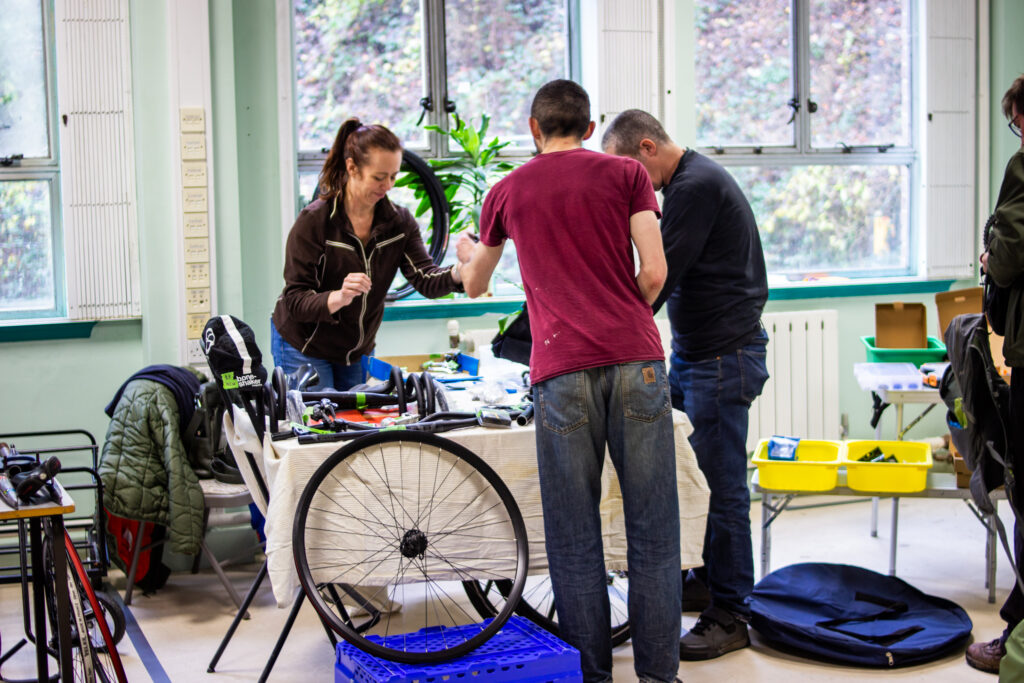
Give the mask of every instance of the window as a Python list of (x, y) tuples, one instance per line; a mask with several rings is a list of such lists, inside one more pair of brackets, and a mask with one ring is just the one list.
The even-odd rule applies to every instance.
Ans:
[(700, 150), (728, 167), (747, 194), (758, 220), (771, 280), (777, 282), (835, 277), (881, 277), (915, 274), (917, 244), (911, 229), (917, 157), (914, 146), (912, 81), (914, 4), (913, 0), (755, 0), (739, 3), (723, 0), (695, 0), (697, 143)]
[(59, 221), (59, 169), (52, 127), (53, 105), (53, 81), (51, 73), (50, 42), (51, 19), (46, 12), (47, 3), (36, 0), (7, 0), (0, 15), (0, 75), (0, 319), (53, 317), (64, 315), (63, 284)]
[[(483, 0), (294, 0), (295, 91), (300, 205), (310, 201), (323, 160), (341, 122), (354, 115), (367, 122), (382, 123), (395, 131), (407, 148), (425, 157), (438, 158), (456, 154), (447, 137), (422, 129), (427, 123), (447, 128), (451, 111), (477, 126), (483, 114), (492, 117), (488, 134), (513, 143), (503, 153), (525, 160), (533, 150), (526, 123), (533, 94), (545, 81), (570, 76), (570, 16), (575, 12), (576, 0), (519, 0), (500, 4)], [(496, 294), (516, 294), (519, 275), (512, 244), (508, 244), (494, 285)], [(392, 200), (414, 211), (416, 203), (399, 189), (391, 191)], [(431, 217), (427, 214), (420, 223), (425, 226)], [(448, 262), (455, 257), (449, 249)]]

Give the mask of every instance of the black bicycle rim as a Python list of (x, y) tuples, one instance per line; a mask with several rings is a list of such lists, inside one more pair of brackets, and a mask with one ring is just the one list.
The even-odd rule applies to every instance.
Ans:
[[(403, 150), (403, 170), (417, 174), (420, 178), (430, 202), (432, 214), (431, 227), (431, 237), (427, 246), (428, 253), (434, 263), (439, 265), (443, 260), (447, 250), (449, 234), (449, 206), (442, 186), (433, 170), (427, 162), (416, 154), (408, 150)], [(414, 290), (411, 284), (406, 284), (387, 293), (386, 301), (394, 301), (410, 295)]]

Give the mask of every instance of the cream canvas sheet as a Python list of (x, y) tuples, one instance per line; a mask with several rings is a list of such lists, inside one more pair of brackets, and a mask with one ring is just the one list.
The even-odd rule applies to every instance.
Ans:
[[(270, 499), (266, 512), (266, 550), (270, 580), (279, 606), (289, 607), (299, 586), (292, 550), (292, 530), (296, 507), (304, 487), (320, 464), (345, 443), (301, 445), (294, 439), (271, 442), (268, 436), (260, 445), (246, 415), (235, 408), (233, 416), (225, 415), (225, 430), (230, 445), (251, 490), (256, 490), (244, 457), (245, 450), (261, 454), (256, 459), (268, 484)], [(472, 428), (444, 433), (443, 437), (459, 443), (478, 455), (495, 470), (510, 490), (524, 518), (529, 546), (530, 573), (545, 573), (547, 565), (533, 426), (521, 427), (514, 425), (511, 429)], [(709, 496), (709, 491), (687, 437), (693, 429), (685, 413), (673, 411), (681, 528), (681, 569), (700, 565)], [(603, 476), (601, 509), (606, 562), (608, 570), (627, 569), (625, 531), (620, 494), (614, 468), (607, 457)], [(358, 538), (359, 519), (335, 517), (334, 538), (343, 537), (348, 530), (353, 539)], [(478, 545), (465, 548), (466, 557), (488, 557), (491, 549), (485, 540)], [(472, 499), (473, 486), (456, 492), (467, 497), (464, 501), (446, 499), (446, 505), (484, 505)], [(491, 566), (481, 565), (480, 579), (491, 578), (490, 571), (498, 571), (509, 562), (496, 558)], [(370, 509), (365, 502), (344, 506), (349, 509)], [(414, 460), (409, 459), (403, 469), (412, 471)], [(353, 487), (345, 486), (347, 495), (356, 495)], [(412, 495), (412, 487), (407, 487), (406, 495)], [(446, 578), (461, 579), (466, 576), (460, 575)], [(378, 495), (367, 498), (381, 500)]]

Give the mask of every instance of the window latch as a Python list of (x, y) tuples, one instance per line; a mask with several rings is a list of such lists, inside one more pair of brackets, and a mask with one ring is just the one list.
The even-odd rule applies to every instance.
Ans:
[(842, 148), (842, 153), (849, 154), (853, 152), (853, 147), (844, 142), (840, 141), (836, 144)]
[(0, 158), (0, 166), (4, 167), (21, 166), (20, 162), (24, 159), (23, 154), (17, 154)]
[(422, 109), (421, 114), (415, 125), (420, 126), (425, 116), (428, 111), (433, 111), (433, 102), (431, 96), (428, 95), (420, 99), (419, 103)]
[(792, 110), (791, 118), (787, 121), (787, 125), (793, 123), (800, 108), (800, 101), (795, 97), (790, 99), (787, 104)]
[(461, 128), (461, 122), (458, 114), (456, 110), (456, 103), (446, 97), (444, 109), (446, 113), (454, 114), (455, 125), (456, 129)]
[(882, 153), (886, 153), (890, 149), (894, 147), (894, 143), (889, 143), (887, 144), (879, 145), (877, 148), (878, 152)]

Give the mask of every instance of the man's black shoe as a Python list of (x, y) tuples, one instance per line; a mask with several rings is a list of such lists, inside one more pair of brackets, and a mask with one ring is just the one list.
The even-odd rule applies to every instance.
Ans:
[(749, 646), (750, 642), (747, 625), (722, 609), (712, 606), (703, 612), (692, 629), (680, 639), (680, 659), (686, 661), (694, 661), (712, 659), (732, 651)]
[(686, 571), (683, 576), (682, 595), (682, 612), (702, 612), (710, 606), (711, 602), (711, 596), (707, 585), (692, 571)]

